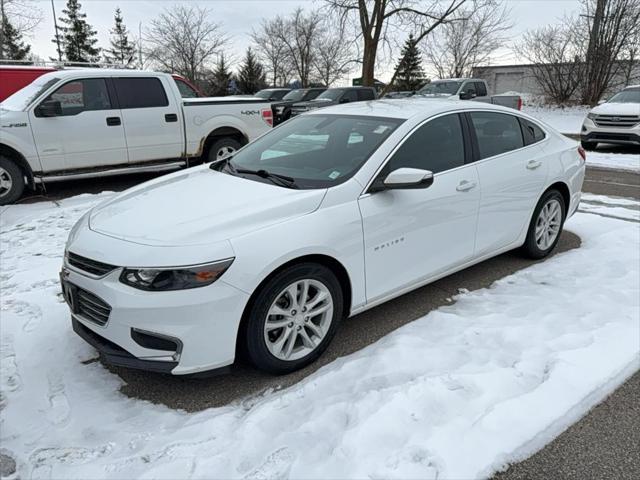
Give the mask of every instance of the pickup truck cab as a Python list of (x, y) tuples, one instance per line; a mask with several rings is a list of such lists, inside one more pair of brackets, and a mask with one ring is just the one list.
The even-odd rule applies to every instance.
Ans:
[(376, 91), (373, 87), (367, 87), (358, 86), (354, 87), (331, 88), (324, 91), (313, 100), (295, 103), (291, 108), (291, 115), (292, 117), (311, 110), (341, 104), (362, 101), (375, 100), (377, 96)]
[(271, 128), (273, 118), (270, 103), (256, 98), (183, 98), (172, 76), (162, 73), (126, 70), (84, 69), (55, 71), (43, 75), (27, 86), (0, 103), (0, 204), (11, 203), (20, 197), (25, 187), (31, 188), (58, 180), (147, 171), (165, 171), (186, 166), (197, 160), (212, 160), (228, 155)]
[(487, 103), (500, 105), (516, 109), (521, 110), (522, 104), (521, 97), (514, 95), (501, 95), (489, 96), (486, 82), (482, 79), (470, 78), (456, 78), (452, 79), (435, 80), (423, 86), (416, 94), (428, 98), (449, 98), (455, 100), (470, 100)]

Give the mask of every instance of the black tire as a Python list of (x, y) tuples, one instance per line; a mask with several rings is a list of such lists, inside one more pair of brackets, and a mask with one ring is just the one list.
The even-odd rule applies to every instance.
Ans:
[[(561, 193), (554, 189), (546, 192), (541, 198), (535, 208), (528, 230), (525, 242), (521, 250), (524, 255), (532, 259), (540, 259), (549, 255), (553, 250), (557, 244), (562, 233), (564, 222), (566, 218), (566, 211), (567, 207)], [(550, 200), (558, 200), (561, 210), (561, 220), (558, 234), (553, 242), (546, 249), (542, 249), (537, 242), (535, 236), (536, 225), (542, 209)]]
[(20, 198), (24, 190), (25, 186), (24, 174), (14, 161), (9, 158), (0, 155), (0, 205), (11, 204)]
[(598, 143), (596, 142), (589, 142), (582, 140), (581, 142), (581, 146), (586, 150), (595, 150), (597, 147)]
[[(274, 374), (286, 374), (302, 368), (316, 360), (324, 351), (332, 340), (343, 314), (343, 294), (339, 281), (330, 269), (322, 265), (314, 263), (302, 263), (283, 270), (267, 281), (257, 293), (247, 313), (244, 343), (249, 360), (259, 369)], [(333, 314), (331, 318), (331, 323), (325, 335), (315, 349), (302, 358), (288, 361), (280, 359), (271, 353), (266, 343), (264, 331), (268, 312), (282, 290), (293, 283), (305, 279), (309, 279), (321, 282), (328, 290), (331, 295), (333, 303)]]
[(218, 156), (220, 151), (227, 150), (227, 154), (233, 153), (230, 150), (236, 151), (242, 147), (242, 144), (234, 138), (227, 137), (216, 140), (212, 143), (207, 153), (207, 161), (212, 162), (222, 157)]

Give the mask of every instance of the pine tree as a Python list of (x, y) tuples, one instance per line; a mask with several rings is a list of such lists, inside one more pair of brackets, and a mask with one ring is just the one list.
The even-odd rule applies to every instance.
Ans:
[(22, 39), (22, 35), (10, 22), (7, 16), (5, 14), (2, 19), (2, 37), (1, 35), (2, 44), (0, 44), (0, 59), (19, 60), (24, 60), (30, 52), (30, 45), (25, 45)]
[(221, 54), (218, 59), (215, 69), (211, 78), (210, 77), (209, 93), (213, 96), (224, 96), (228, 94), (229, 90), (229, 84), (232, 78), (232, 73), (228, 70), (228, 66), (224, 54)]
[(422, 60), (412, 33), (407, 40), (401, 52), (401, 56), (396, 66), (398, 73), (395, 82), (395, 89), (399, 91), (414, 91), (421, 87), (424, 82), (424, 73), (422, 69)]
[[(61, 44), (61, 48), (65, 57), (67, 62), (98, 62), (100, 50), (96, 45), (97, 41), (96, 34), (98, 33), (86, 22), (86, 14), (80, 11), (81, 5), (78, 0), (67, 0), (67, 7), (61, 12), (65, 15), (58, 20), (64, 25), (58, 27)], [(56, 42), (55, 37), (52, 42)]]
[(238, 87), (242, 93), (248, 94), (252, 94), (266, 87), (266, 77), (263, 66), (257, 59), (250, 46), (247, 50), (243, 65), (242, 65), (238, 74)]
[(114, 28), (110, 30), (111, 37), (110, 42), (111, 48), (105, 50), (105, 60), (110, 63), (117, 63), (126, 66), (130, 66), (135, 60), (135, 55), (136, 47), (135, 43), (129, 40), (129, 32), (123, 22), (123, 18), (119, 7), (115, 9), (114, 22)]

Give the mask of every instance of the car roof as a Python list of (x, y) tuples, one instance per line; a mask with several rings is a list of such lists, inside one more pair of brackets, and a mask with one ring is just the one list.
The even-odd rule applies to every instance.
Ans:
[(64, 69), (56, 70), (49, 72), (47, 75), (62, 79), (69, 78), (75, 78), (79, 76), (88, 77), (115, 76), (122, 77), (130, 77), (165, 75), (172, 75), (167, 73), (125, 69), (119, 69), (97, 68), (65, 67)]
[(332, 114), (382, 117), (408, 119), (417, 116), (425, 118), (450, 111), (491, 110), (498, 112), (514, 114), (522, 113), (507, 107), (479, 102), (435, 99), (409, 97), (411, 98), (389, 99), (385, 98), (376, 100), (347, 103), (315, 110), (306, 114), (313, 115)]

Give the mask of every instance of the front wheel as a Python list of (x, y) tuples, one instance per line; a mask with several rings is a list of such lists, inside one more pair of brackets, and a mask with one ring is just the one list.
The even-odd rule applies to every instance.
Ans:
[(19, 199), (23, 192), (25, 187), (24, 175), (20, 168), (10, 159), (6, 157), (0, 157), (0, 205), (10, 204)]
[(526, 239), (522, 249), (525, 255), (534, 259), (540, 259), (545, 257), (550, 254), (555, 247), (559, 239), (563, 226), (566, 214), (566, 207), (563, 196), (556, 190), (550, 190), (545, 193), (536, 206), (528, 231)]
[(326, 348), (334, 335), (343, 310), (343, 299), (341, 287), (335, 275), (327, 268), (318, 264), (307, 263), (293, 266), (281, 272), (268, 281), (259, 291), (248, 314), (245, 342), (248, 355), (254, 366), (270, 373), (283, 374), (300, 369), (316, 360)]

